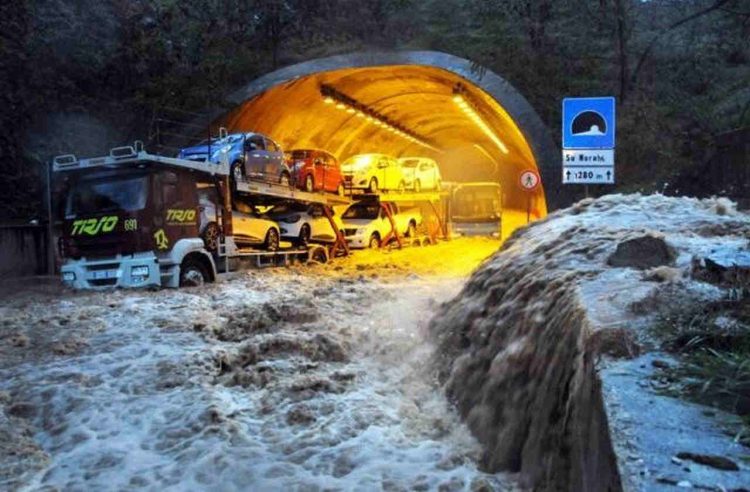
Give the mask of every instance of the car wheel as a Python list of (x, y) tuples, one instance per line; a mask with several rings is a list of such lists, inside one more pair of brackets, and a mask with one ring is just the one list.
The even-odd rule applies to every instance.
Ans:
[(408, 236), (406, 237), (412, 238), (416, 237), (416, 233), (417, 233), (416, 229), (416, 225), (412, 220), (409, 224), (406, 235)]
[(279, 179), (279, 183), (283, 186), (287, 186), (287, 188), (290, 184), (290, 179), (289, 172), (288, 174), (285, 170), (284, 172), (282, 172)]
[(198, 287), (204, 285), (208, 280), (208, 276), (204, 269), (200, 263), (190, 258), (186, 258), (180, 266), (180, 276), (179, 283), (180, 287)]
[(420, 192), (421, 190), (421, 184), (420, 180), (416, 179), (414, 183), (414, 191), (416, 192)]
[(300, 245), (304, 246), (308, 244), (310, 240), (311, 234), (311, 230), (309, 224), (303, 224), (300, 230), (298, 240)]
[(372, 249), (376, 249), (380, 248), (380, 239), (378, 235), (373, 233), (370, 237), (369, 242), (369, 248)]
[(345, 191), (344, 184), (340, 182), (337, 188), (337, 192), (338, 196), (342, 197), (345, 195)]
[(377, 179), (373, 177), (370, 181), (369, 185), (368, 190), (371, 193), (377, 193), (378, 189), (378, 183)]
[(398, 191), (401, 192), (405, 191), (405, 183), (402, 179), (402, 181), (400, 181), (398, 187)]
[(214, 253), (218, 250), (219, 244), (219, 239), (221, 234), (221, 230), (216, 222), (210, 222), (206, 227), (202, 233), (201, 236), (204, 242), (205, 247), (209, 252)]
[(277, 251), (279, 248), (279, 235), (276, 229), (272, 228), (268, 230), (268, 231), (265, 237), (264, 248), (269, 251)]

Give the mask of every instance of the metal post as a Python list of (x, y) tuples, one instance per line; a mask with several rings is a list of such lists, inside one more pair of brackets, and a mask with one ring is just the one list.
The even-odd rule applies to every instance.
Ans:
[(47, 214), (47, 272), (50, 276), (55, 274), (55, 249), (53, 231), (52, 195), (51, 186), (52, 163), (47, 161), (45, 168), (46, 181), (45, 200), (45, 206)]
[(527, 224), (530, 223), (531, 200), (531, 193), (527, 192)]

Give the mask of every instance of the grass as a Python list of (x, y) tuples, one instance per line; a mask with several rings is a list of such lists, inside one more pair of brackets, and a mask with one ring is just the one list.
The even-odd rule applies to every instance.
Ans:
[(690, 400), (736, 414), (742, 418), (744, 425), (741, 429), (733, 431), (737, 440), (750, 446), (750, 297), (737, 300), (729, 300), (707, 303), (696, 303), (692, 307), (674, 306), (670, 312), (662, 313), (653, 331), (666, 350), (679, 355), (679, 364), (662, 370), (658, 376), (673, 383), (667, 391)]

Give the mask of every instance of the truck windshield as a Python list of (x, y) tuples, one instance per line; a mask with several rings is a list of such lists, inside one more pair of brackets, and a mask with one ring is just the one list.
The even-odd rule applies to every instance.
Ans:
[(346, 210), (342, 216), (343, 219), (373, 219), (377, 218), (381, 207), (377, 204), (373, 204), (371, 205), (355, 205), (350, 207)]
[(136, 211), (145, 207), (147, 196), (147, 175), (134, 175), (129, 175), (82, 179), (76, 182), (68, 196), (66, 211), (67, 216), (117, 211)]
[(453, 208), (452, 219), (457, 222), (489, 222), (498, 220), (501, 216), (501, 196), (500, 187), (488, 185), (486, 186), (467, 186), (459, 187), (455, 192), (453, 198)]

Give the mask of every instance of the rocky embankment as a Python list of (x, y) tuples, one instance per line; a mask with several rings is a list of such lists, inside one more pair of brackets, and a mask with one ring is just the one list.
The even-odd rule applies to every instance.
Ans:
[[(517, 471), (524, 485), (539, 490), (593, 491), (691, 486), (714, 490), (743, 490), (741, 483), (750, 483), (750, 473), (745, 465), (723, 470), (699, 462), (691, 473), (703, 482), (690, 482), (688, 478), (665, 479), (669, 465), (688, 475), (691, 469), (680, 456), (709, 456), (700, 447), (710, 440), (697, 435), (692, 444), (676, 434), (704, 427), (693, 421), (658, 428), (664, 443), (678, 443), (691, 449), (648, 449), (648, 438), (638, 436), (639, 421), (656, 421), (665, 401), (684, 409), (693, 405), (661, 394), (648, 385), (649, 374), (639, 374), (624, 365), (636, 363), (636, 369), (652, 365), (640, 360), (663, 348), (653, 328), (668, 309), (742, 295), (742, 269), (733, 267), (732, 258), (742, 258), (748, 250), (750, 219), (725, 200), (697, 200), (659, 196), (613, 195), (594, 200), (586, 200), (517, 232), (502, 249), (477, 270), (457, 297), (442, 305), (429, 327), (438, 347), (433, 363), (447, 393), (484, 449), (483, 466), (490, 471)], [(708, 427), (704, 428), (727, 461), (739, 464), (747, 449)], [(633, 378), (623, 382), (600, 377), (603, 372), (616, 375), (619, 367)], [(676, 418), (685, 414), (668, 410)]]

